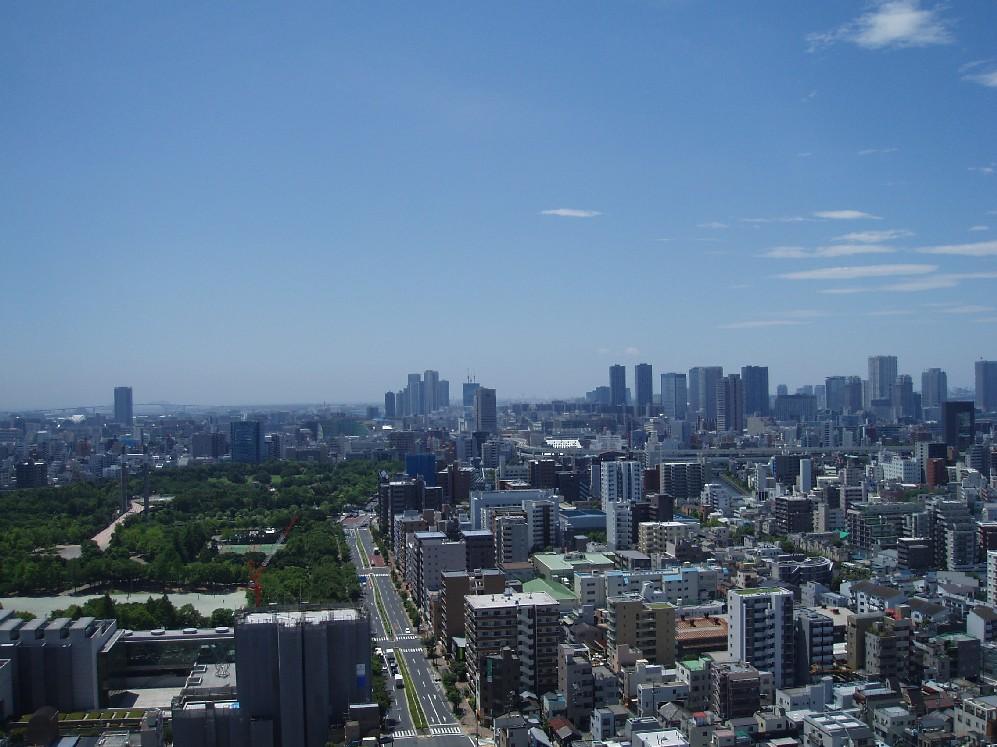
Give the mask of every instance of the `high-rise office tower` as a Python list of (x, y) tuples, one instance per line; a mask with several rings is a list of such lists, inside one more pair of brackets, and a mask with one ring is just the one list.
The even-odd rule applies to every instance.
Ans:
[(941, 408), (945, 442), (947, 446), (956, 448), (960, 451), (964, 451), (975, 442), (975, 414), (974, 403), (967, 401), (950, 401), (943, 402)]
[(661, 375), (661, 402), (663, 411), (666, 416), (677, 419), (685, 419), (687, 412), (688, 394), (686, 373), (665, 373)]
[(745, 387), (740, 375), (736, 374), (731, 374), (720, 379), (717, 385), (717, 431), (722, 432), (733, 432), (738, 433), (744, 430), (745, 420)]
[(635, 399), (636, 413), (639, 415), (645, 415), (647, 411), (647, 407), (651, 405), (653, 401), (653, 377), (651, 364), (642, 363), (635, 366)]
[(497, 416), (496, 389), (480, 387), (475, 392), (474, 404), (475, 410), (475, 431), (480, 432), (494, 433), (498, 432)]
[(114, 419), (116, 423), (129, 426), (133, 424), (133, 392), (131, 387), (124, 386), (114, 387)]
[(765, 588), (733, 589), (728, 592), (729, 625), (728, 636), (728, 653), (734, 661), (750, 664), (759, 670), (771, 672), (776, 689), (794, 686), (795, 666), (794, 602), (792, 592), (783, 588)]
[(480, 383), (469, 381), (462, 384), (462, 399), (464, 407), (473, 407), (475, 400), (475, 393), (480, 387)]
[(848, 376), (846, 382), (843, 397), (844, 412), (849, 413), (855, 413), (863, 409), (864, 391), (864, 387), (863, 380), (857, 376)]
[(384, 396), (384, 415), (386, 419), (391, 419), (396, 417), (396, 394), (392, 391), (387, 391)]
[(450, 397), (449, 380), (442, 379), (438, 381), (437, 389), (436, 404), (438, 409), (450, 407)]
[(891, 399), (894, 413), (894, 417), (898, 420), (902, 418), (912, 418), (916, 416), (916, 402), (913, 387), (912, 376), (905, 374), (897, 376), (891, 394)]
[(433, 412), (438, 409), (437, 397), (438, 393), (439, 377), (439, 372), (434, 370), (426, 370), (423, 375), (423, 385), (424, 411), (427, 413)]
[(327, 610), (244, 612), (237, 617), (235, 627), (236, 667), (239, 672), (239, 710), (250, 723), (251, 743), (276, 747), (324, 747), (328, 742), (330, 724), (345, 722), (349, 705), (370, 702), (372, 681), (370, 670), (371, 629), (368, 615), (362, 609), (340, 608)]
[(769, 374), (767, 366), (744, 366), (741, 370), (741, 375), (744, 391), (744, 410), (747, 415), (768, 416), (770, 411), (769, 400)]
[(776, 396), (784, 396), (788, 395), (788, 385), (784, 384), (777, 385), (777, 389)]
[(938, 407), (948, 399), (948, 393), (947, 376), (946, 372), (939, 368), (929, 368), (922, 373), (921, 380), (921, 403), (923, 408)]
[(844, 411), (845, 389), (847, 382), (847, 378), (843, 376), (830, 376), (825, 379), (825, 395), (826, 409), (832, 412), (841, 413)]
[(426, 414), (425, 406), (423, 386), (420, 373), (412, 373), (408, 375), (408, 383), (406, 388), (408, 407), (408, 414), (413, 415)]
[(620, 407), (626, 405), (626, 379), (625, 366), (617, 364), (609, 367), (610, 404), (614, 407)]
[(231, 461), (239, 463), (258, 464), (263, 461), (264, 451), (264, 436), (262, 422), (253, 420), (231, 421), (230, 426), (230, 447)]
[(997, 411), (997, 361), (989, 361), (981, 360), (975, 362), (975, 404), (978, 409), (985, 413)]
[(692, 367), (689, 372), (689, 405), (691, 410), (708, 420), (715, 421), (717, 416), (716, 398), (717, 384), (723, 376), (723, 368), (719, 366)]
[(896, 356), (889, 355), (869, 356), (868, 361), (869, 400), (891, 400), (892, 390), (898, 376), (898, 362)]

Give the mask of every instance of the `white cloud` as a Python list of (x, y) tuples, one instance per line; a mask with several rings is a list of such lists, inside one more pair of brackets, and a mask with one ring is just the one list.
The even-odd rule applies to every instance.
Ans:
[(772, 319), (768, 320), (752, 320), (736, 322), (721, 325), (717, 328), (724, 329), (744, 329), (785, 326), (796, 326), (806, 324), (806, 322), (796, 319)]
[(792, 223), (811, 222), (815, 219), (799, 216), (784, 216), (769, 218), (763, 217), (743, 218), (739, 220), (742, 222), (752, 224)]
[(997, 169), (994, 164), (983, 166), (976, 166), (968, 167), (968, 170), (972, 172), (977, 172), (987, 176), (993, 175)]
[(982, 323), (986, 324), (997, 323), (997, 316), (993, 317), (986, 317), (976, 318), (968, 321), (975, 323)]
[(883, 264), (880, 265), (846, 266), (830, 267), (782, 274), (777, 277), (789, 280), (843, 280), (865, 278), (920, 275), (932, 273), (938, 269), (937, 265), (921, 264)]
[(869, 148), (860, 150), (857, 152), (859, 156), (880, 155), (893, 153), (898, 151), (899, 149), (895, 147), (889, 147), (885, 148)]
[(815, 89), (812, 90), (801, 99), (802, 102), (808, 102), (814, 99), (817, 95), (818, 91)]
[(932, 246), (917, 248), (917, 252), (923, 254), (970, 256), (976, 257), (989, 256), (997, 256), (997, 240), (962, 244)]
[(601, 211), (567, 208), (546, 209), (540, 212), (541, 215), (550, 216), (578, 218), (589, 218), (598, 216), (602, 214)]
[(997, 63), (992, 59), (988, 60), (981, 60), (969, 63), (960, 67), (959, 71), (962, 75), (962, 79), (980, 84), (987, 87), (997, 88)]
[(941, 7), (921, 7), (919, 0), (887, 0), (875, 4), (872, 9), (855, 19), (827, 32), (809, 34), (806, 38), (812, 51), (840, 42), (848, 42), (867, 49), (877, 49), (919, 47), (952, 43), (954, 39), (947, 21), (941, 17)]
[(631, 346), (624, 349), (623, 354), (627, 356), (635, 356), (640, 355), (640, 350), (636, 347)]
[(857, 210), (846, 209), (844, 210), (836, 210), (818, 211), (813, 213), (814, 217), (830, 220), (844, 220), (867, 219), (880, 220), (880, 217), (869, 213)]
[(760, 256), (769, 258), (790, 259), (819, 258), (828, 258), (874, 254), (887, 254), (897, 251), (890, 247), (872, 244), (840, 244), (820, 247), (810, 250), (796, 246), (785, 246), (775, 247), (764, 252)]
[(872, 230), (852, 232), (839, 236), (833, 238), (832, 241), (838, 242), (857, 243), (870, 243), (874, 244), (906, 237), (914, 236), (911, 231), (904, 229), (888, 229), (884, 230)]
[(921, 278), (882, 285), (860, 287), (856, 286), (821, 289), (819, 293), (837, 295), (876, 292), (917, 292), (956, 287), (964, 280), (997, 279), (997, 270), (971, 273), (949, 273), (941, 274), (928, 278)]
[(968, 304), (953, 306), (941, 309), (942, 313), (950, 314), (969, 315), (991, 312), (995, 310), (992, 306)]
[(798, 152), (796, 155), (801, 158), (805, 158), (813, 156), (813, 152)]
[(697, 225), (698, 228), (711, 229), (715, 230), (720, 229), (724, 229), (728, 228), (728, 224), (722, 222), (716, 221), (707, 222), (698, 224)]
[(988, 225), (984, 225), (976, 225), (972, 226), (967, 230), (970, 232), (982, 232), (989, 231), (990, 227)]
[(872, 311), (867, 313), (866, 316), (873, 317), (887, 317), (908, 316), (914, 313), (908, 309), (886, 309), (884, 310)]

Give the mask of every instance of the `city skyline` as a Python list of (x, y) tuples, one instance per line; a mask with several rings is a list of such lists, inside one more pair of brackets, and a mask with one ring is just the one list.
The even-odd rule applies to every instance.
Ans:
[[(992, 41), (997, 7), (896, 0), (822, 5), (725, 6), (722, 14), (692, 3), (506, 5), (482, 8), (245, 4), (236, 18), (225, 6), (65, 6), (57, 13), (33, 3), (0, 8), (0, 61), (10, 114), (0, 124), (8, 148), (0, 222), (8, 282), (0, 307), (14, 365), (5, 370), (0, 407), (14, 409), (102, 403), (112, 381), (126, 380), (148, 400), (227, 404), (284, 401), (378, 402), (400, 371), (424, 370), (427, 359), (453, 383), (471, 369), (504, 399), (565, 397), (589, 389), (610, 363), (651, 362), (659, 372), (716, 364), (729, 371), (760, 362), (792, 389), (833, 374), (864, 374), (866, 355), (887, 349), (913, 377), (932, 366), (948, 371), (951, 387), (971, 386), (974, 360), (996, 358), (997, 162), (991, 134), (997, 84)], [(551, 312), (575, 321), (539, 335)], [(428, 329), (449, 343), (428, 354)], [(610, 271), (618, 278), (614, 287), (597, 282)]]

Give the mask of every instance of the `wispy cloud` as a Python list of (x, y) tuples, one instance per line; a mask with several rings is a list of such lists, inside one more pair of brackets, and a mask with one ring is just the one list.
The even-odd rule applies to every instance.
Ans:
[(870, 230), (847, 233), (833, 238), (832, 241), (838, 242), (855, 243), (870, 243), (874, 244), (887, 241), (891, 241), (900, 238), (913, 236), (913, 232), (905, 229), (887, 229), (885, 230)]
[(782, 216), (778, 217), (761, 217), (741, 218), (740, 222), (751, 224), (769, 224), (792, 223), (810, 222), (815, 219), (801, 216)]
[(715, 230), (724, 229), (728, 228), (728, 224), (718, 221), (711, 221), (697, 224), (698, 229), (699, 228)]
[(795, 155), (798, 157), (803, 158), (813, 157), (813, 152), (806, 151), (808, 152), (799, 152)]
[(974, 82), (987, 87), (997, 88), (997, 63), (992, 59), (987, 60), (981, 60), (968, 63), (960, 67), (959, 71), (963, 80)]
[(866, 316), (873, 317), (892, 317), (909, 316), (913, 314), (913, 311), (908, 309), (885, 309), (883, 310), (871, 311), (866, 314)]
[(856, 153), (860, 156), (881, 155), (893, 153), (897, 152), (899, 149), (895, 147), (888, 147), (884, 148), (869, 148), (860, 150)]
[(801, 101), (806, 103), (811, 101), (817, 96), (818, 90), (814, 89), (801, 98)]
[(997, 169), (997, 164), (992, 163), (984, 166), (974, 166), (968, 167), (968, 171), (975, 172), (988, 176), (993, 175)]
[(966, 304), (968, 305), (956, 305), (941, 309), (941, 313), (963, 315), (971, 315), (991, 312), (995, 311), (994, 307), (982, 305)]
[(936, 275), (929, 278), (921, 278), (882, 285), (840, 287), (823, 289), (817, 292), (824, 294), (839, 295), (875, 292), (917, 292), (957, 287), (963, 280), (997, 279), (997, 271), (985, 271), (987, 272), (964, 273), (948, 273)]
[(930, 246), (922, 247), (915, 250), (922, 254), (968, 256), (974, 257), (993, 256), (997, 256), (997, 240), (962, 244)]
[(798, 319), (767, 319), (765, 320), (751, 320), (735, 322), (719, 325), (718, 328), (723, 329), (745, 329), (786, 326), (797, 326), (809, 323)]
[(863, 211), (848, 209), (842, 210), (832, 210), (818, 211), (812, 214), (816, 217), (828, 220), (845, 220), (868, 219), (877, 220), (881, 219), (880, 217)]
[(952, 43), (954, 39), (947, 21), (941, 16), (941, 6), (923, 7), (918, 0), (888, 0), (874, 4), (873, 8), (857, 18), (829, 31), (809, 34), (806, 38), (811, 52), (838, 42), (847, 42), (868, 49), (920, 47)]
[(937, 271), (938, 266), (927, 264), (882, 264), (879, 265), (845, 266), (829, 267), (781, 274), (777, 277), (789, 280), (845, 280), (866, 278), (908, 276), (928, 274)]
[(602, 215), (601, 211), (569, 208), (559, 208), (555, 209), (549, 209), (540, 211), (540, 215), (550, 216), (576, 218), (590, 218)]
[(985, 232), (990, 230), (990, 226), (986, 225), (979, 224), (971, 226), (968, 230), (970, 232)]
[(640, 349), (636, 347), (630, 346), (624, 349), (623, 354), (627, 356), (635, 356), (640, 355)]
[(784, 246), (774, 247), (764, 252), (760, 256), (768, 258), (785, 259), (828, 258), (874, 254), (886, 254), (893, 253), (897, 250), (887, 246), (871, 244), (836, 244), (838, 245), (822, 246), (811, 250), (797, 246)]
[(991, 324), (997, 323), (997, 315), (992, 317), (985, 317), (977, 318), (970, 320), (972, 323)]

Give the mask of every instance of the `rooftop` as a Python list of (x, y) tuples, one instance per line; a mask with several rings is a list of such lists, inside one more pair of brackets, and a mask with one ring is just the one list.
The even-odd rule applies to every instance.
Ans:
[(577, 599), (572, 591), (562, 584), (552, 582), (542, 578), (538, 578), (525, 582), (523, 585), (524, 592), (546, 592), (559, 601), (577, 601)]
[(553, 606), (558, 604), (557, 600), (546, 591), (534, 592), (511, 593), (480, 595), (472, 595), (465, 598), (465, 603), (473, 609), (480, 609), (499, 608), (519, 606), (531, 606), (548, 605)]
[(326, 622), (339, 621), (358, 620), (360, 616), (358, 609), (350, 607), (313, 610), (286, 610), (266, 612), (249, 612), (241, 616), (238, 621), (243, 624), (277, 624), (287, 626), (294, 626), (308, 624), (320, 624)]

